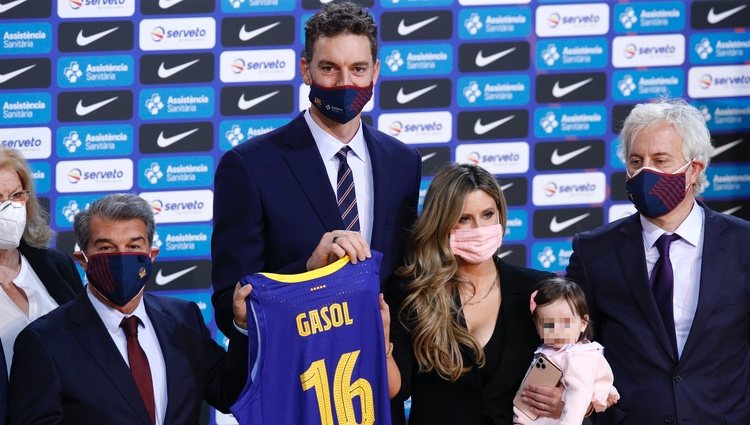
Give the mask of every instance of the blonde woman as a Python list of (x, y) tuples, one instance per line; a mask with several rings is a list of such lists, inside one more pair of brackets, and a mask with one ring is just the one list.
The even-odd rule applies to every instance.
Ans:
[[(401, 279), (396, 291), (388, 296), (393, 313), (391, 336), (394, 346), (393, 352), (401, 377), (401, 385), (395, 401), (412, 398), (409, 424), (512, 424), (512, 400), (540, 342), (527, 305), (534, 285), (551, 274), (512, 265), (497, 257), (507, 219), (507, 207), (499, 185), (491, 174), (478, 166), (450, 164), (434, 177), (426, 196), (423, 211), (413, 230), (411, 251), (404, 266), (397, 271)], [(558, 417), (562, 409), (560, 388), (529, 388), (525, 395), (542, 416)], [(394, 412), (394, 424), (399, 422), (398, 414)]]

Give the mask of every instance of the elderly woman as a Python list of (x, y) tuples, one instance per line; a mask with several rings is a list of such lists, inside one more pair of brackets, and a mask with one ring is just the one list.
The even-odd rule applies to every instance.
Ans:
[[(507, 207), (499, 185), (492, 174), (477, 166), (452, 164), (445, 167), (435, 176), (426, 195), (424, 209), (413, 230), (411, 251), (404, 267), (396, 271), (402, 280), (396, 293), (389, 296), (391, 312), (401, 312), (391, 320), (393, 352), (401, 377), (400, 391), (395, 398), (398, 402), (411, 395), (412, 403), (409, 424), (511, 424), (513, 419), (512, 400), (519, 387), (539, 341), (529, 310), (529, 297), (536, 283), (551, 274), (512, 265), (497, 257), (507, 221)], [(524, 394), (539, 415), (558, 417), (562, 411), (561, 390), (550, 387), (528, 388)], [(394, 424), (402, 421), (394, 408)]]
[(40, 207), (35, 195), (33, 181), (28, 164), (21, 154), (16, 150), (0, 147), (0, 287), (0, 337), (9, 372), (15, 338), (26, 325), (60, 305), (72, 299), (84, 286), (70, 256), (46, 247), (54, 233), (47, 224), (46, 214)]

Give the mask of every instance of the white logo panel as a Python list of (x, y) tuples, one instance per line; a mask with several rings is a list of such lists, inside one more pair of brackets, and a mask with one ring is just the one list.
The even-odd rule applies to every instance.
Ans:
[(212, 220), (213, 193), (211, 190), (187, 190), (183, 191), (171, 191), (149, 192), (140, 193), (139, 196), (144, 199), (151, 205), (156, 223), (173, 223), (196, 222), (203, 222)]
[(214, 19), (209, 17), (195, 17), (191, 18), (163, 19), (143, 19), (139, 25), (139, 45), (142, 50), (148, 51), (199, 49), (209, 49), (214, 47), (216, 36), (216, 23)]
[(542, 37), (573, 36), (584, 35), (599, 35), (606, 34), (609, 30), (609, 6), (605, 3), (594, 3), (588, 4), (549, 5), (537, 7), (535, 15), (535, 28), (537, 36)]
[(617, 68), (658, 66), (681, 65), (685, 58), (685, 37), (680, 34), (664, 34), (660, 35), (626, 36), (615, 37), (612, 42), (612, 65)]
[(529, 168), (529, 145), (525, 142), (504, 142), (502, 143), (463, 144), (456, 146), (456, 162), (463, 163), (471, 163), (482, 167), (493, 174), (514, 174), (527, 172)]
[(91, 18), (114, 17), (122, 17), (133, 16), (135, 9), (135, 0), (81, 0), (77, 1), (65, 0), (58, 0), (57, 7), (58, 16), (62, 18)]
[(731, 65), (729, 66), (718, 66), (696, 67), (691, 68), (688, 72), (688, 93), (691, 98), (725, 97), (750, 96), (750, 65)]
[(606, 178), (603, 172), (591, 172), (589, 173), (547, 174), (534, 176), (532, 183), (532, 200), (534, 205), (539, 206), (589, 204), (597, 204), (604, 201), (606, 189)]
[(406, 113), (381, 114), (378, 119), (378, 129), (386, 133), (395, 137), (408, 144), (431, 143), (442, 142), (446, 143), (450, 141), (452, 136), (452, 116), (450, 112), (444, 111), (436, 111), (432, 112)]
[(292, 80), (295, 75), (296, 64), (295, 59), (295, 52), (291, 49), (276, 49), (272, 50), (257, 50), (225, 51), (220, 56), (220, 78), (222, 82), (231, 82), (284, 81)]
[(133, 186), (133, 162), (128, 159), (112, 159), (108, 160), (68, 161), (59, 161), (56, 166), (56, 190), (61, 193), (80, 192), (112, 192), (128, 190)]
[(22, 153), (26, 159), (45, 159), (50, 157), (51, 153), (51, 130), (47, 127), (31, 127), (22, 129), (14, 128), (8, 128), (0, 129), (0, 146), (17, 150)]

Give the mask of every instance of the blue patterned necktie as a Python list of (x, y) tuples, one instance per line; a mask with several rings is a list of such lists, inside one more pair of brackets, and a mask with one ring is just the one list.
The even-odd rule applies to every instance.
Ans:
[(360, 230), (356, 196), (352, 171), (347, 162), (347, 153), (352, 150), (349, 146), (345, 146), (335, 154), (339, 161), (339, 165), (337, 181), (337, 200), (339, 209), (345, 230), (359, 231)]
[(676, 356), (678, 352), (677, 349), (674, 318), (673, 307), (674, 285), (674, 275), (671, 261), (669, 255), (670, 244), (681, 237), (676, 234), (669, 235), (664, 234), (657, 239), (655, 245), (660, 255), (651, 273), (650, 280), (652, 292), (675, 354)]

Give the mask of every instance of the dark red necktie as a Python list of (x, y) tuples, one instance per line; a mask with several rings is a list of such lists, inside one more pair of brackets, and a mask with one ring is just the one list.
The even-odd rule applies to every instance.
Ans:
[(138, 340), (138, 328), (140, 320), (137, 316), (132, 315), (123, 319), (120, 325), (123, 329), (126, 335), (127, 343), (127, 351), (131, 371), (152, 422), (156, 424), (155, 415), (155, 404), (152, 377), (148, 360)]
[(339, 166), (337, 178), (337, 200), (342, 220), (346, 230), (359, 231), (360, 229), (355, 188), (351, 169), (347, 161), (347, 155), (351, 148), (346, 146), (336, 153), (336, 156), (339, 160)]
[(671, 261), (669, 255), (670, 244), (681, 237), (676, 234), (669, 235), (664, 234), (657, 239), (655, 244), (660, 256), (653, 269), (650, 278), (652, 292), (675, 354), (678, 355), (676, 340), (675, 327), (673, 309), (674, 283), (674, 275)]

